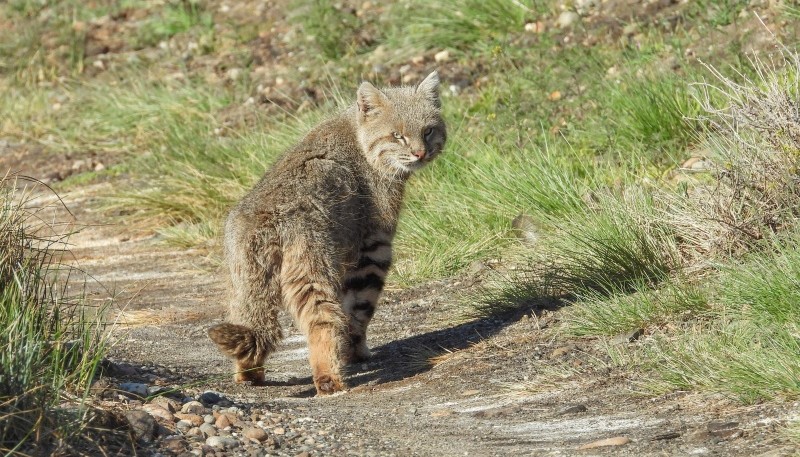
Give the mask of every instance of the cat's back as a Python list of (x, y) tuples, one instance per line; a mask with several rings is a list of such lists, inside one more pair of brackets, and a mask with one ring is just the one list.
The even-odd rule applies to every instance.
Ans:
[(290, 213), (335, 206), (343, 200), (358, 193), (363, 181), (363, 160), (353, 124), (343, 112), (319, 124), (308, 133), (295, 145), (281, 155), (249, 193), (240, 202), (233, 211), (250, 215), (274, 214), (289, 217)]

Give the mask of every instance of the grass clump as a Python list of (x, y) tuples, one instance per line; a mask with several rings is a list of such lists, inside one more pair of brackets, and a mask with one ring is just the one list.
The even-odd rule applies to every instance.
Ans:
[(415, 50), (440, 49), (447, 48), (465, 50), (478, 45), (492, 44), (505, 38), (508, 34), (523, 31), (526, 19), (534, 13), (535, 2), (524, 0), (458, 0), (446, 2), (421, 2), (416, 0), (396, 5), (395, 11), (403, 20), (404, 25), (391, 34), (388, 40), (395, 47)]
[(152, 16), (139, 27), (136, 42), (139, 47), (147, 47), (155, 45), (162, 41), (189, 30), (196, 26), (209, 30), (213, 28), (213, 16), (204, 10), (203, 3), (198, 0), (170, 0), (159, 13)]
[(0, 179), (0, 418), (0, 450), (10, 455), (24, 455), (35, 447), (44, 454), (69, 449), (75, 443), (85, 424), (87, 412), (83, 405), (89, 386), (97, 373), (105, 348), (105, 341), (92, 309), (86, 309), (81, 297), (70, 296), (67, 289), (69, 274), (59, 262), (64, 241), (61, 237), (42, 234), (48, 228), (40, 222), (43, 215), (29, 206), (30, 194), (14, 190), (16, 183), (14, 179)]
[(330, 0), (313, 0), (310, 5), (305, 5), (296, 12), (296, 18), (303, 27), (303, 31), (313, 37), (313, 41), (325, 57), (329, 59), (338, 59), (344, 56), (351, 50), (356, 48), (353, 31), (359, 28), (358, 17), (339, 8)]
[(569, 324), (569, 332), (577, 336), (590, 336), (603, 335), (612, 336), (631, 330), (649, 330), (672, 323), (678, 315), (684, 320), (708, 309), (708, 298), (701, 288), (696, 285), (687, 283), (683, 280), (670, 280), (655, 289), (645, 285), (635, 288), (633, 292), (620, 291), (609, 295), (591, 293), (580, 297), (577, 304), (565, 310)]
[(609, 104), (616, 115), (611, 119), (614, 125), (614, 133), (618, 141), (627, 146), (636, 145), (650, 150), (654, 153), (662, 153), (672, 151), (681, 153), (685, 147), (698, 137), (699, 126), (696, 120), (700, 113), (700, 106), (691, 95), (690, 88), (686, 81), (672, 74), (639, 78), (629, 77), (619, 84), (614, 84), (609, 87), (611, 99)]

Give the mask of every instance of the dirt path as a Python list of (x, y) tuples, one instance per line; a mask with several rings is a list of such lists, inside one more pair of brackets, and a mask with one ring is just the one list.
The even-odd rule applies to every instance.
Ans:
[[(116, 298), (111, 313), (117, 322), (111, 359), (124, 370), (116, 379), (179, 387), (184, 396), (196, 396), (209, 389), (220, 393), (246, 412), (259, 411), (280, 419), (264, 427), (271, 436), (268, 446), (224, 450), (194, 445), (195, 455), (539, 455), (793, 455), (776, 429), (792, 413), (765, 406), (740, 407), (719, 398), (679, 393), (652, 399), (633, 394), (634, 380), (605, 360), (598, 342), (561, 339), (552, 329), (560, 311), (541, 311), (528, 315), (458, 324), (459, 302), (471, 280), (447, 279), (404, 290), (388, 290), (371, 326), (372, 361), (349, 369), (349, 392), (331, 397), (315, 398), (303, 337), (285, 320), (285, 341), (268, 362), (269, 387), (238, 386), (229, 381), (230, 365), (205, 335), (206, 329), (224, 318), (221, 268), (200, 251), (167, 248), (157, 237), (137, 235), (124, 225), (98, 225), (103, 219), (92, 196), (108, 190), (109, 183), (64, 194), (67, 203), (85, 228), (71, 239), (76, 263), (91, 276), (89, 300), (102, 300), (112, 291)], [(631, 441), (624, 445), (578, 450), (582, 445), (610, 437), (623, 437)], [(164, 435), (176, 432), (167, 425), (146, 453), (165, 445)]]

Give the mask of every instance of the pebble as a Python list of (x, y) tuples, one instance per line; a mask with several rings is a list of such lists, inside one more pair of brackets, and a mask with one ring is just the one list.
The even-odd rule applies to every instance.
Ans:
[(721, 421), (712, 421), (707, 424), (707, 429), (709, 434), (717, 438), (725, 440), (739, 437), (743, 434), (742, 430), (738, 427), (739, 423), (731, 421), (727, 422)]
[(184, 433), (186, 433), (191, 427), (192, 429), (192, 423), (186, 420), (179, 420), (176, 424), (176, 429)]
[(186, 451), (188, 447), (188, 444), (181, 436), (175, 435), (164, 437), (161, 443), (161, 447), (177, 455), (181, 453)]
[(583, 445), (578, 448), (580, 450), (592, 449), (601, 447), (618, 446), (624, 445), (630, 442), (630, 438), (620, 436), (599, 440)]
[(579, 15), (575, 12), (571, 11), (563, 11), (559, 16), (556, 21), (556, 25), (560, 28), (566, 28), (570, 26), (576, 22), (580, 19)]
[(213, 447), (234, 448), (238, 447), (240, 445), (239, 441), (235, 438), (231, 437), (215, 436), (211, 436), (206, 439), (206, 444)]
[[(126, 392), (142, 397), (148, 396), (148, 387), (146, 384), (136, 383), (123, 383), (119, 385), (120, 389)], [(73, 165), (73, 169), (75, 169), (75, 165)], [(80, 162), (79, 160), (75, 163)]]
[(218, 392), (210, 391), (205, 391), (199, 396), (198, 400), (204, 404), (211, 405), (219, 403), (223, 398)]
[(189, 401), (188, 403), (184, 404), (181, 410), (182, 413), (195, 414), (205, 414), (206, 410), (205, 406), (201, 403), (197, 401)]
[(215, 424), (215, 426), (219, 429), (224, 429), (231, 426), (233, 422), (230, 419), (228, 414), (222, 414), (216, 419)]
[(165, 408), (159, 405), (151, 404), (146, 404), (141, 408), (155, 418), (161, 419), (172, 424), (175, 420), (175, 415)]
[(447, 62), (450, 58), (450, 54), (448, 50), (443, 50), (439, 52), (437, 52), (434, 56), (434, 61), (438, 63), (442, 63)]
[(191, 423), (193, 426), (197, 427), (203, 424), (204, 420), (202, 416), (196, 414), (178, 413), (174, 416), (181, 420), (185, 420)]
[(212, 436), (216, 436), (218, 435), (216, 427), (215, 427), (211, 424), (205, 423), (199, 427), (199, 430), (207, 437)]
[(285, 429), (281, 427), (277, 427), (272, 430), (272, 432), (273, 434), (278, 435), (284, 435), (285, 433)]
[(571, 405), (563, 408), (557, 411), (556, 415), (563, 415), (580, 413), (585, 412), (588, 410), (586, 406), (582, 404), (578, 404), (576, 405)]
[(244, 436), (251, 439), (254, 439), (260, 442), (265, 440), (268, 438), (268, 434), (262, 429), (258, 427), (247, 427), (243, 429), (242, 434)]
[(213, 424), (215, 421), (216, 420), (214, 416), (210, 414), (204, 416), (203, 419), (206, 424)]
[(146, 412), (142, 410), (131, 410), (123, 413), (129, 424), (132, 433), (135, 439), (145, 442), (150, 442), (155, 437), (156, 431), (156, 424), (154, 418)]

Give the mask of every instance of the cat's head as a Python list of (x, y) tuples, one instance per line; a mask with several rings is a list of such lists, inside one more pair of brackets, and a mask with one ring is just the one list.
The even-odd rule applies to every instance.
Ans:
[(446, 139), (446, 129), (441, 114), (438, 73), (435, 71), (430, 74), (417, 86), (388, 88), (380, 90), (367, 82), (363, 82), (357, 91), (357, 127), (360, 144), (368, 160), (374, 168), (391, 175), (406, 175), (434, 159), (443, 149)]

